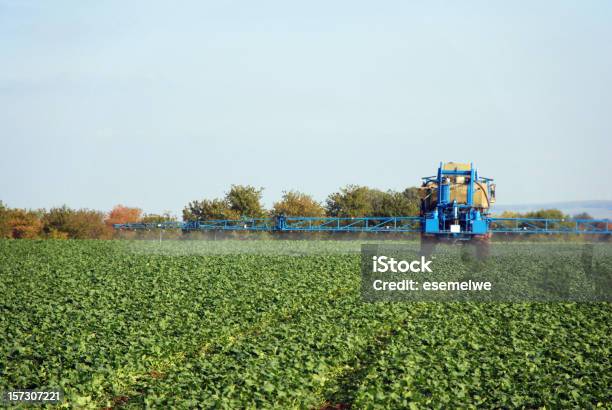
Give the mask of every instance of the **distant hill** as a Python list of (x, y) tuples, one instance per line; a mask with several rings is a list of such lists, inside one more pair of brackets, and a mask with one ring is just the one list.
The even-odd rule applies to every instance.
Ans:
[(586, 201), (557, 202), (545, 203), (526, 204), (500, 205), (495, 204), (492, 209), (493, 214), (498, 214), (505, 211), (524, 212), (536, 211), (542, 209), (558, 209), (567, 214), (572, 216), (581, 213), (585, 212), (596, 218), (607, 218), (612, 219), (612, 201), (608, 200), (590, 200)]

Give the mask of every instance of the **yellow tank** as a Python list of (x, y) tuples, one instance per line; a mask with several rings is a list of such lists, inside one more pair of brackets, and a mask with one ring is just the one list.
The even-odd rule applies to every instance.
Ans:
[(471, 167), (472, 166), (468, 163), (463, 163), (450, 162), (443, 164), (442, 170), (450, 170), (469, 171)]
[[(444, 178), (450, 185), (450, 202), (455, 201), (459, 204), (467, 204), (467, 193), (469, 182), (469, 176), (448, 176)], [(494, 195), (495, 185), (491, 183), (491, 198), (487, 193), (486, 183), (474, 181), (474, 185), (473, 206), (477, 208), (488, 209), (495, 201)], [(429, 181), (420, 188), (421, 199), (424, 201), (425, 209), (433, 209), (438, 200), (437, 195), (437, 182)], [(468, 163), (449, 162), (442, 165), (442, 169), (448, 171), (458, 170), (459, 171), (469, 171), (472, 165)]]
[[(495, 201), (491, 200), (487, 197), (486, 186), (484, 186), (479, 183), (475, 183), (474, 187), (473, 206), (483, 208), (487, 208)], [(451, 202), (455, 200), (460, 204), (463, 204), (467, 203), (467, 192), (468, 186), (466, 182), (462, 184), (457, 183), (451, 184), (451, 189), (450, 200)]]

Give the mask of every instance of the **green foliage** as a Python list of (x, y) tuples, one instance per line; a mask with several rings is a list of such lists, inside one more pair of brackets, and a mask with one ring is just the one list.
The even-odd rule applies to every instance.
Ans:
[(556, 219), (570, 219), (569, 215), (564, 214), (563, 212), (557, 209), (544, 209), (536, 211), (524, 213), (524, 217), (529, 218), (535, 218)]
[(233, 185), (230, 190), (223, 199), (218, 199), (195, 201), (190, 202), (183, 210), (183, 220), (189, 221), (194, 220), (229, 219), (239, 219), (243, 217), (256, 218), (261, 218), (266, 216), (266, 212), (261, 203), (261, 197), (262, 189), (257, 189), (251, 186)]
[(388, 216), (406, 216), (417, 215), (419, 211), (419, 200), (417, 188), (408, 188), (402, 193), (390, 190), (386, 192), (362, 186), (350, 185), (331, 195), (326, 199), (326, 211), (329, 216), (338, 217)]
[(542, 209), (540, 210), (523, 213), (511, 211), (505, 211), (499, 216), (506, 218), (529, 218), (552, 219), (568, 219), (571, 217), (565, 214), (561, 211), (557, 209)]
[(44, 225), (43, 230), (46, 234), (53, 237), (56, 232), (65, 232), (69, 237), (71, 233), (75, 233), (70, 226), (74, 217), (74, 211), (65, 205), (58, 208), (52, 208), (44, 215), (43, 220)]
[(334, 193), (329, 196), (326, 201), (326, 211), (329, 217), (361, 217), (371, 214), (373, 209), (372, 202), (372, 190), (366, 186), (349, 185), (340, 189), (339, 192)]
[(191, 201), (183, 211), (183, 220), (187, 221), (200, 220), (229, 219), (239, 219), (239, 214), (231, 209), (228, 199), (217, 199), (209, 200), (205, 199), (200, 201)]
[[(570, 221), (573, 218), (557, 209), (543, 209), (524, 213), (512, 211), (504, 211), (499, 216), (503, 218), (526, 218), (559, 220), (555, 224), (555, 228), (573, 230), (575, 227), (575, 222)], [(543, 234), (541, 235), (531, 234), (527, 237), (519, 235), (498, 233), (493, 236), (494, 240), (505, 240), (507, 239), (520, 241), (524, 240), (541, 239), (543, 238), (561, 240), (568, 240), (572, 241), (577, 239), (577, 235), (551, 234)], [(548, 227), (550, 230), (550, 225), (543, 221), (537, 221), (521, 222), (517, 223), (513, 221), (499, 222), (499, 224), (512, 228), (516, 226), (520, 229), (533, 229), (534, 227), (544, 229)], [(580, 215), (576, 215), (576, 219), (593, 219), (587, 213)], [(598, 229), (603, 229), (606, 225), (598, 224)], [(581, 239), (594, 238), (594, 236), (587, 235)], [(604, 235), (606, 240), (609, 240), (608, 235)], [(598, 238), (599, 241), (604, 238)]]
[(411, 192), (410, 188), (402, 192), (389, 191), (385, 192), (372, 190), (372, 209), (371, 214), (366, 216), (407, 216), (418, 215), (419, 211), (419, 199), (411, 197)]
[(381, 350), (359, 385), (354, 403), (357, 408), (520, 408), (592, 408), (610, 405), (609, 396), (600, 380), (607, 366), (594, 363), (593, 348), (603, 354), (608, 337), (595, 325), (610, 306), (605, 304), (580, 305), (570, 304), (499, 304), (485, 305), (455, 304), (451, 305), (433, 304), (427, 310), (427, 316), (421, 314), (397, 330), (397, 335)]
[(610, 360), (609, 303), (492, 304), (476, 303), (363, 303), (360, 297), (360, 260), (358, 243), (267, 241), (263, 242), (195, 243), (134, 243), (137, 248), (124, 249), (125, 241), (0, 241), (0, 391), (17, 388), (60, 387), (66, 391), (66, 407), (191, 408), (368, 408), (577, 408), (610, 407), (609, 387), (612, 382)]
[(413, 211), (414, 215), (418, 214), (420, 210), (421, 197), (420, 196), (420, 189), (417, 187), (408, 187), (401, 193), (406, 199), (409, 203)]
[(8, 223), (9, 219), (9, 208), (0, 200), (0, 238), (10, 238), (11, 231)]
[(322, 217), (325, 215), (325, 211), (323, 207), (309, 195), (295, 191), (284, 192), (282, 199), (278, 202), (274, 203), (273, 208), (273, 214), (276, 215), (297, 216), (314, 217)]
[(266, 213), (262, 204), (261, 205), (261, 200), (263, 188), (258, 189), (252, 186), (236, 185), (232, 185), (230, 190), (225, 197), (229, 204), (231, 210), (237, 213), (242, 217), (257, 218), (265, 217)]
[(107, 238), (113, 233), (106, 225), (104, 221), (105, 217), (104, 213), (97, 211), (85, 209), (74, 210), (64, 205), (64, 206), (51, 209), (43, 215), (42, 219), (44, 232), (48, 237), (55, 238), (66, 237), (72, 239), (98, 239)]
[(167, 211), (162, 214), (146, 214), (141, 218), (140, 222), (145, 223), (153, 223), (172, 222), (176, 221), (176, 217), (172, 216), (170, 212), (168, 211)]

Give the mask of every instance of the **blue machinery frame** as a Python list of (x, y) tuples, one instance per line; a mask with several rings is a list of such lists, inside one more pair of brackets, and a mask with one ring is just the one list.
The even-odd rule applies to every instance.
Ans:
[[(486, 235), (490, 232), (489, 221), (484, 212), (488, 212), (488, 208), (484, 209), (474, 206), (474, 184), (480, 185), (485, 192), (488, 202), (492, 196), (492, 179), (479, 176), (472, 163), (469, 170), (445, 170), (441, 161), (436, 176), (422, 178), (424, 186), (429, 183), (435, 183), (436, 196), (437, 200), (435, 209), (429, 210), (422, 207), (421, 214), (424, 215), (423, 233), (438, 236), (461, 238), (469, 238), (476, 235)], [(448, 177), (459, 177), (465, 177), (467, 183), (466, 204), (459, 203), (455, 200), (451, 201), (451, 183)]]
[[(115, 229), (128, 230), (179, 229), (185, 231), (257, 231), (280, 232), (410, 232), (416, 233), (423, 232), (423, 225), (427, 223), (427, 218), (415, 216), (413, 217), (375, 217), (341, 218), (285, 217), (233, 220), (217, 220), (178, 222), (114, 224)], [(607, 235), (612, 234), (612, 221), (606, 219), (594, 220), (572, 219), (509, 218), (500, 218), (492, 217), (481, 219), (488, 227), (488, 232), (524, 234), (594, 234)], [(450, 232), (437, 231), (443, 235)]]
[[(486, 193), (488, 199), (492, 197), (492, 179), (479, 176), (477, 170), (470, 164), (470, 170), (445, 170), (441, 162), (436, 176), (422, 177), (424, 184), (435, 183), (437, 201), (433, 209), (421, 209), (421, 216), (364, 217), (347, 218), (337, 217), (310, 217), (278, 216), (270, 218), (230, 220), (226, 219), (201, 221), (115, 224), (113, 228), (128, 230), (179, 229), (185, 231), (258, 231), (281, 232), (412, 232), (437, 237), (443, 237), (459, 239), (470, 239), (474, 237), (485, 237), (494, 232), (510, 234), (591, 234), (608, 235), (612, 234), (612, 221), (605, 219), (594, 220), (586, 219), (497, 218), (488, 216), (489, 207), (481, 208), (474, 206), (474, 187), (477, 183)], [(466, 204), (460, 204), (455, 200), (451, 201), (451, 184), (448, 177), (462, 176), (466, 178), (467, 186)]]

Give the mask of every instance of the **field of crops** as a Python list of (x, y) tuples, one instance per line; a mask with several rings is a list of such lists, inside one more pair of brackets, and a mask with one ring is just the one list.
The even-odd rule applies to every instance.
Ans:
[(184, 408), (424, 408), (484, 407), (489, 408), (573, 408), (612, 407), (611, 303), (362, 303), (360, 292), (360, 242), (250, 241), (133, 244), (115, 241), (5, 241), (0, 241), (0, 391), (19, 388), (61, 387), (66, 393), (65, 407)]

